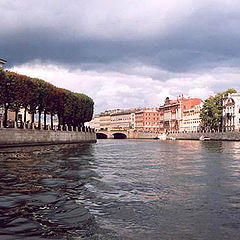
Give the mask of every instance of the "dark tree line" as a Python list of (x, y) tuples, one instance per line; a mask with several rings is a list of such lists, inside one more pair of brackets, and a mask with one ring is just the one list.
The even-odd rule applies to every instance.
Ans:
[(28, 112), (32, 114), (32, 123), (34, 123), (34, 114), (39, 113), (38, 126), (39, 128), (42, 121), (41, 114), (44, 114), (44, 128), (46, 128), (46, 123), (47, 115), (51, 115), (51, 126), (53, 129), (53, 116), (57, 114), (59, 127), (63, 125), (73, 126), (74, 128), (83, 126), (84, 122), (90, 121), (92, 119), (94, 103), (92, 99), (85, 94), (75, 93), (65, 89), (59, 88), (51, 84), (40, 79), (34, 78), (0, 69), (0, 107), (4, 107), (4, 126), (7, 126), (8, 116), (8, 110), (15, 111), (15, 119), (17, 122), (18, 111), (24, 107), (24, 122), (26, 122), (26, 113)]

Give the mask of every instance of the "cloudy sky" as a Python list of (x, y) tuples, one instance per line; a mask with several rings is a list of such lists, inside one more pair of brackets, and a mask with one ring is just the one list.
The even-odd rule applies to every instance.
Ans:
[(175, 98), (179, 95), (205, 98), (217, 92), (232, 87), (240, 91), (240, 2), (236, 0), (136, 0), (37, 0), (0, 0), (1, 21), (0, 28), (0, 57), (8, 61), (5, 68), (34, 77), (39, 77), (56, 85), (77, 92), (82, 92), (92, 97), (95, 102), (95, 112), (98, 113), (106, 109), (151, 106), (159, 106), (166, 97)]

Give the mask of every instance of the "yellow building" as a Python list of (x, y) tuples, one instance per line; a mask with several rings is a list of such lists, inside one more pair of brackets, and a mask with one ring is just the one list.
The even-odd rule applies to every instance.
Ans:
[(112, 130), (125, 130), (132, 129), (134, 124), (134, 114), (136, 110), (134, 109), (129, 109), (127, 110), (123, 110), (119, 112), (111, 114), (111, 126)]
[(99, 115), (95, 115), (93, 119), (89, 122), (89, 126), (94, 129), (96, 130), (100, 130), (100, 116)]

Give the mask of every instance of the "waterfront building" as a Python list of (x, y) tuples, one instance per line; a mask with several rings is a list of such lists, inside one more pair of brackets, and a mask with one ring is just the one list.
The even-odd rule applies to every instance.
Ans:
[(198, 105), (192, 105), (192, 108), (188, 109), (183, 111), (183, 115), (182, 119), (180, 123), (180, 132), (196, 132), (200, 130), (201, 119), (200, 116), (201, 108), (203, 107), (203, 103), (202, 102)]
[(1, 58), (0, 59), (0, 68), (4, 67), (3, 66), (7, 61)]
[(113, 113), (109, 116), (111, 116), (111, 126), (110, 130), (127, 130), (132, 129), (134, 124), (133, 122), (135, 118), (135, 114), (136, 109), (127, 109), (129, 110), (124, 110)]
[(101, 114), (100, 116), (100, 120), (99, 122), (100, 126), (100, 130), (109, 130), (109, 129), (111, 125), (111, 118), (110, 114)]
[(116, 113), (122, 111), (119, 109), (114, 109), (112, 110), (107, 110), (99, 114), (99, 126), (100, 124), (99, 130), (109, 130), (111, 126), (111, 115), (112, 113)]
[(159, 112), (159, 128), (160, 132), (178, 131), (179, 129), (179, 120), (181, 115), (179, 113), (180, 106), (180, 102), (177, 100), (171, 100), (167, 97), (165, 100), (164, 105), (160, 106), (158, 110)]
[(223, 118), (222, 125), (224, 130), (229, 131), (236, 131), (240, 132), (240, 94), (238, 93), (234, 93), (230, 94), (230, 93), (224, 96), (223, 97)]
[(143, 131), (143, 110), (139, 111), (138, 110), (135, 114), (135, 123), (134, 130), (139, 131)]
[(135, 109), (119, 109), (107, 110), (98, 115), (95, 115), (93, 119), (89, 122), (89, 126), (94, 129), (98, 131), (101, 130), (107, 130), (111, 131), (120, 130), (125, 130), (134, 129), (135, 123), (135, 112), (141, 109), (137, 108), (133, 108)]
[[(201, 99), (193, 98), (185, 98), (182, 96), (175, 100), (166, 99), (163, 105), (158, 108), (149, 108), (121, 109), (107, 110), (95, 117), (89, 124), (93, 128), (97, 130), (113, 131), (134, 129), (133, 130), (141, 132), (150, 132), (154, 133), (167, 132), (186, 131), (187, 128), (189, 132), (190, 131), (196, 131), (200, 124), (200, 113), (199, 106), (202, 101)], [(190, 116), (191, 120), (188, 120)]]
[(183, 124), (183, 119), (184, 111), (186, 111), (195, 107), (193, 106), (199, 105), (202, 101), (201, 99), (195, 98), (184, 98), (183, 95), (181, 96), (175, 100), (171, 100), (167, 97), (165, 100), (164, 105), (160, 106), (158, 110), (159, 112), (159, 126), (160, 132), (173, 132), (180, 131), (180, 126), (184, 125)]
[(159, 131), (159, 111), (155, 108), (145, 108), (135, 113), (135, 125), (134, 130), (142, 132), (149, 132), (158, 133)]
[(95, 115), (93, 119), (89, 122), (89, 126), (97, 131), (100, 130), (100, 115)]
[[(131, 113), (131, 128), (134, 129), (135, 129), (135, 114), (137, 110), (136, 111)], [(138, 108), (138, 110), (139, 110), (139, 109)]]

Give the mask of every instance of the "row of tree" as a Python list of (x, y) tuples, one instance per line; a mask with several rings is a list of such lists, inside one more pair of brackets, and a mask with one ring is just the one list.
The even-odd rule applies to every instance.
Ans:
[(201, 126), (202, 130), (218, 130), (222, 131), (223, 129), (223, 125), (222, 127), (223, 121), (223, 97), (229, 93), (236, 93), (238, 92), (234, 89), (231, 89), (231, 88), (226, 91), (217, 93), (214, 97), (210, 97), (204, 101), (203, 106), (201, 110), (200, 116), (201, 120)]
[(17, 121), (18, 112), (21, 108), (25, 108), (24, 121), (25, 123), (27, 111), (32, 114), (32, 123), (34, 123), (34, 114), (38, 113), (38, 125), (40, 128), (41, 122), (41, 115), (44, 114), (44, 126), (46, 129), (46, 123), (47, 115), (51, 115), (51, 127), (53, 127), (53, 116), (58, 115), (58, 125), (66, 125), (75, 127), (79, 127), (83, 126), (84, 122), (90, 121), (92, 119), (94, 103), (92, 99), (85, 94), (75, 93), (65, 89), (59, 88), (51, 84), (40, 79), (28, 77), (28, 76), (18, 74), (14, 72), (5, 71), (0, 68), (0, 107), (4, 107), (4, 126), (7, 126), (8, 116), (8, 110), (14, 111), (16, 116), (15, 120)]

